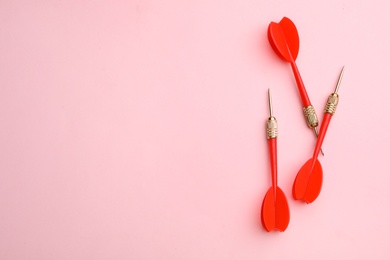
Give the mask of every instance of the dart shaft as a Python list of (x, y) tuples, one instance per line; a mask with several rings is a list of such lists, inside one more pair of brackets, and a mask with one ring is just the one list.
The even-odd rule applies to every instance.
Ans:
[(329, 124), (332, 116), (331, 114), (325, 113), (321, 125), (315, 148), (313, 155), (314, 161), (317, 159), (320, 151), (320, 149), (323, 143), (328, 127)]
[(267, 135), (269, 152), (270, 160), (270, 164), (272, 183), (274, 198), (276, 198), (277, 180), (277, 144), (278, 128), (277, 121), (275, 117), (272, 116), (268, 118), (267, 123), (267, 129), (266, 131)]
[(311, 106), (311, 103), (306, 90), (303, 82), (297, 67), (295, 62), (294, 59), (291, 63), (292, 68), (293, 72), (297, 85), (303, 107), (306, 107)]
[(275, 138), (270, 138), (272, 139), (268, 139), (268, 143), (270, 158), (270, 164), (271, 172), (272, 184), (274, 196), (274, 198), (276, 198), (277, 180), (277, 139)]

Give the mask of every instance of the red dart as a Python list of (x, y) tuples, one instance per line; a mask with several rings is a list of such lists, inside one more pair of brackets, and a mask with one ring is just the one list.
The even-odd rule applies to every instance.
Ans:
[[(299, 72), (295, 61), (297, 58), (299, 50), (299, 37), (297, 29), (293, 22), (289, 18), (285, 17), (278, 23), (271, 22), (268, 28), (268, 38), (271, 46), (281, 59), (285, 61), (290, 63), (292, 68), (299, 92), (301, 100), (303, 106), (303, 110), (306, 120), (307, 124), (309, 128), (313, 129), (317, 137), (318, 135), (317, 129), (318, 123), (318, 119), (314, 108), (311, 103)], [(321, 152), (323, 154), (322, 149)]]
[(313, 202), (318, 196), (321, 190), (322, 184), (323, 174), (322, 167), (318, 159), (318, 155), (328, 128), (330, 121), (332, 117), (335, 113), (339, 100), (338, 89), (342, 79), (344, 71), (344, 66), (340, 74), (335, 90), (328, 98), (324, 112), (324, 116), (321, 125), (320, 130), (314, 151), (312, 158), (307, 161), (302, 167), (298, 173), (294, 182), (293, 189), (293, 195), (294, 199), (298, 200), (302, 200), (308, 203)]
[(290, 216), (289, 209), (286, 197), (282, 190), (277, 186), (277, 143), (276, 141), (278, 133), (278, 130), (276, 118), (273, 116), (272, 107), (272, 103), (271, 99), (270, 90), (268, 90), (268, 98), (269, 102), (270, 116), (267, 121), (267, 135), (270, 157), (272, 180), (272, 186), (268, 190), (263, 201), (261, 212), (261, 219), (264, 227), (268, 232), (274, 230), (284, 231), (288, 227)]

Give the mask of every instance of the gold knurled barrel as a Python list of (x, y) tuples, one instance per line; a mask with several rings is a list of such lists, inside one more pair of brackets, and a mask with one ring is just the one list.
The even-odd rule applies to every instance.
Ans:
[(303, 110), (306, 120), (307, 123), (310, 128), (314, 128), (318, 126), (318, 119), (315, 111), (313, 106), (309, 105), (311, 106), (304, 107)]
[(328, 114), (334, 115), (339, 101), (339, 97), (337, 93), (332, 93), (328, 98), (324, 111), (326, 113), (330, 113)]
[(270, 117), (267, 121), (267, 132), (266, 130), (267, 135), (267, 139), (277, 138), (278, 134), (278, 128), (277, 121), (275, 117)]

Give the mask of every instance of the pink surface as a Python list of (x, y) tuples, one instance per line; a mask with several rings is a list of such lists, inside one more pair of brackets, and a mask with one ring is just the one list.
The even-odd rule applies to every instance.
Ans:
[[(389, 119), (390, 39), (388, 15), (390, 4), (386, 1), (265, 1), (261, 0), (227, 1), (134, 0), (125, 2), (91, 1), (0, 1), (0, 259), (320, 259), (389, 259), (390, 208)], [(305, 125), (293, 76), (289, 64), (281, 62), (268, 45), (266, 33), (269, 22), (279, 20), (284, 16), (291, 18), (297, 26), (302, 42), (297, 62), (311, 100), (320, 115), (328, 95), (333, 91), (341, 65), (347, 66), (340, 90), (340, 103), (323, 145), (326, 156), (320, 158), (324, 171), (323, 191), (313, 204), (307, 205), (292, 200), (291, 187), (297, 171), (310, 156), (315, 144), (313, 134)], [(270, 86), (273, 95), (274, 111), (279, 123), (278, 153), (280, 186), (287, 194), (291, 212), (290, 227), (283, 233), (268, 233), (261, 227), (259, 216), (261, 202), (271, 183), (265, 133), (265, 122), (267, 115), (266, 91)]]

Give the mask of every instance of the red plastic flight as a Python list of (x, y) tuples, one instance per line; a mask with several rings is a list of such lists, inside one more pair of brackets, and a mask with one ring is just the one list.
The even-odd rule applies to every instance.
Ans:
[(318, 119), (313, 106), (312, 106), (308, 95), (301, 77), (296, 64), (295, 61), (297, 58), (299, 50), (299, 37), (297, 29), (293, 22), (289, 18), (285, 17), (278, 23), (271, 22), (268, 28), (268, 39), (273, 49), (278, 55), (281, 59), (285, 61), (290, 63), (292, 68), (293, 72), (298, 88), (301, 100), (306, 121), (309, 128), (313, 129), (317, 137), (318, 135), (317, 129), (318, 123)]
[(339, 102), (338, 89), (341, 82), (344, 71), (344, 66), (341, 72), (334, 92), (329, 96), (324, 112), (324, 117), (320, 129), (314, 152), (312, 158), (307, 161), (302, 167), (298, 173), (294, 182), (293, 189), (293, 195), (294, 199), (298, 200), (302, 200), (308, 203), (313, 202), (318, 196), (321, 190), (322, 185), (323, 173), (322, 167), (318, 159), (318, 155), (329, 125), (330, 121), (336, 110), (338, 102)]
[(268, 98), (269, 102), (270, 116), (267, 121), (267, 135), (270, 157), (272, 180), (272, 186), (268, 190), (263, 201), (261, 212), (261, 219), (264, 227), (268, 232), (274, 230), (284, 231), (288, 226), (290, 217), (289, 208), (286, 197), (282, 190), (277, 186), (277, 140), (276, 142), (278, 131), (276, 118), (273, 116), (272, 109), (272, 103), (271, 99), (270, 90), (268, 90)]

